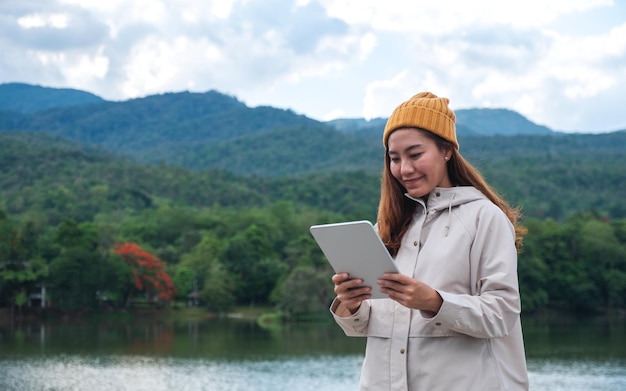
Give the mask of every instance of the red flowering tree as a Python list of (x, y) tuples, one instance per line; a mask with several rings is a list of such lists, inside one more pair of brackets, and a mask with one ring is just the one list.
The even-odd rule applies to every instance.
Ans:
[(122, 243), (114, 245), (114, 252), (122, 257), (129, 265), (133, 274), (134, 284), (136, 289), (141, 292), (146, 292), (155, 296), (165, 301), (170, 301), (176, 293), (176, 290), (170, 276), (164, 271), (165, 263), (152, 254), (145, 250), (135, 243)]

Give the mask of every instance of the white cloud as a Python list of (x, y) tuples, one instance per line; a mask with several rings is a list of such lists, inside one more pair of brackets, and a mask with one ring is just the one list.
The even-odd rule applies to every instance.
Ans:
[[(422, 31), (415, 38), (405, 40), (417, 54), (408, 61), (414, 64), (411, 73), (413, 79), (421, 79), (421, 83), (393, 78), (388, 81), (370, 83), (364, 102), (365, 116), (380, 116), (381, 107), (388, 110), (407, 96), (407, 89), (416, 87), (413, 92), (423, 89), (432, 90), (439, 94), (451, 97), (451, 105), (458, 107), (507, 107), (520, 112), (536, 122), (547, 124), (557, 129), (569, 129), (606, 130), (626, 127), (626, 119), (614, 115), (609, 124), (598, 128), (597, 121), (591, 121), (580, 115), (574, 117), (563, 107), (557, 107), (559, 102), (565, 105), (567, 101), (589, 101), (615, 91), (615, 86), (626, 84), (623, 45), (626, 35), (620, 25), (607, 32), (582, 38), (551, 30), (551, 26), (533, 29), (533, 23), (544, 24), (556, 19), (560, 12), (570, 13), (608, 5), (612, 2), (582, 2), (568, 2), (562, 7), (554, 3), (532, 2), (524, 4), (525, 9), (503, 12), (499, 4), (508, 2), (471, 2), (475, 10), (491, 9), (492, 17), (499, 22), (513, 22), (507, 18), (512, 14), (520, 16), (522, 21), (534, 20), (530, 23), (517, 22), (514, 29), (489, 27), (487, 22), (480, 23), (484, 15), (472, 14), (471, 10), (457, 10), (452, 12), (467, 12), (465, 20), (447, 27), (447, 31), (430, 31), (418, 22), (414, 28), (408, 24), (402, 28)], [(533, 14), (542, 12), (543, 19), (524, 18), (525, 12)], [(479, 28), (463, 30), (464, 22), (479, 24)], [(459, 34), (449, 33), (456, 28)]]
[(426, 1), (386, 0), (383, 4), (378, 0), (323, 0), (331, 16), (339, 18), (352, 25), (360, 24), (373, 26), (376, 30), (428, 32), (434, 35), (448, 33), (452, 31), (479, 26), (502, 25), (523, 29), (541, 27), (557, 19), (564, 14), (587, 11), (599, 7), (611, 6), (614, 2), (610, 0), (554, 0), (550, 1), (540, 0), (511, 1), (491, 0), (475, 0), (471, 1), (453, 0)]
[(26, 29), (34, 28), (38, 28), (48, 26), (55, 28), (62, 29), (68, 27), (68, 16), (65, 14), (49, 14), (45, 15), (39, 14), (31, 14), (18, 18), (17, 22), (18, 25)]
[(322, 117), (322, 120), (327, 121), (333, 120), (334, 119), (343, 118), (345, 117), (345, 113), (343, 110), (339, 109), (335, 109), (326, 114)]

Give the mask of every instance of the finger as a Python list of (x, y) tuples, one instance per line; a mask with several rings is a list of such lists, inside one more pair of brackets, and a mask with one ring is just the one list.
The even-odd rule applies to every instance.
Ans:
[[(363, 281), (359, 279), (352, 280), (347, 280), (340, 284), (335, 286), (334, 290), (337, 295), (344, 294), (351, 292), (367, 292), (372, 291), (370, 287), (363, 286)], [(364, 291), (361, 289), (367, 289)]]
[(340, 284), (335, 286), (343, 290), (349, 290), (362, 287), (364, 286), (363, 283), (365, 282), (361, 279), (347, 279), (349, 280), (345, 280)]
[(401, 304), (406, 306), (407, 301), (405, 296), (403, 293), (396, 291), (382, 288), (381, 291), (386, 294), (387, 294), (389, 298)]
[(347, 300), (351, 301), (357, 299), (362, 300), (371, 296), (371, 287), (365, 286), (360, 286), (362, 287), (352, 288), (348, 289), (338, 295), (342, 301)]
[(377, 284), (381, 287), (387, 288), (390, 289), (398, 290), (402, 288), (403, 284), (393, 280), (379, 279), (378, 281), (377, 279)]
[(401, 283), (405, 283), (408, 278), (405, 276), (399, 273), (385, 273), (382, 278), (384, 280), (395, 281)]
[(333, 275), (331, 279), (336, 286), (349, 278), (349, 274), (347, 273), (338, 273), (334, 275)]
[(371, 298), (371, 294), (362, 294), (364, 295), (359, 295), (354, 297), (350, 299), (343, 298), (339, 296), (338, 297), (339, 301), (340, 301), (350, 307), (356, 307), (360, 306), (361, 302), (370, 298)]
[(407, 286), (395, 282), (391, 282), (386, 280), (380, 280), (380, 291), (388, 295), (393, 298), (397, 301), (406, 294), (405, 290)]

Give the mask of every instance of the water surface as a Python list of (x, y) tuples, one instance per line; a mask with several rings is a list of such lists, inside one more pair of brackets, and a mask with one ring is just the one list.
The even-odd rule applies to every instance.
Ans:
[[(271, 330), (260, 327), (255, 322), (233, 319), (211, 319), (179, 322), (149, 319), (107, 320), (70, 320), (66, 321), (18, 323), (13, 322), (0, 327), (0, 390), (78, 390), (99, 391), (122, 390), (316, 390), (356, 390), (364, 345), (363, 338), (348, 338), (331, 322), (319, 324), (297, 324)], [(524, 322), (531, 391), (626, 390), (626, 322), (622, 320), (590, 319), (554, 319)]]

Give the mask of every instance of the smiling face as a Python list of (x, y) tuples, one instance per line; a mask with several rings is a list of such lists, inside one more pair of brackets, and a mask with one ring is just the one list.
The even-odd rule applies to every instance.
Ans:
[(447, 171), (447, 164), (452, 152), (440, 149), (432, 138), (426, 135), (424, 131), (413, 128), (401, 128), (390, 134), (388, 141), (388, 152), (390, 171), (393, 176), (406, 190), (409, 195), (415, 198), (420, 198), (426, 196), (436, 187), (452, 187)]

